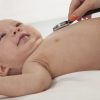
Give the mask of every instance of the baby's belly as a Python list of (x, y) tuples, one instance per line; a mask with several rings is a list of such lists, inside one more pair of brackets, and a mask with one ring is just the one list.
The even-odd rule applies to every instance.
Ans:
[[(70, 26), (68, 29), (63, 29), (58, 31), (47, 37), (35, 53), (39, 55), (38, 56), (39, 60), (41, 60), (41, 62), (47, 63), (48, 67), (47, 67), (48, 69), (54, 77), (67, 73), (84, 70), (88, 70), (99, 69), (100, 67), (100, 34), (98, 31), (96, 34), (95, 30), (87, 30), (87, 32), (84, 28), (88, 26), (81, 25), (79, 29), (77, 24), (76, 26), (72, 26), (72, 31)], [(81, 27), (81, 32), (80, 30)]]

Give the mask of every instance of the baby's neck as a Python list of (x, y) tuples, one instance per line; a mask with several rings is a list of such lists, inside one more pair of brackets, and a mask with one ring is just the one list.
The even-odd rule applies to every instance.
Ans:
[(39, 39), (41, 40), (37, 41), (37, 45), (35, 49), (34, 49), (32, 53), (34, 53), (39, 47), (42, 43), (44, 39)]

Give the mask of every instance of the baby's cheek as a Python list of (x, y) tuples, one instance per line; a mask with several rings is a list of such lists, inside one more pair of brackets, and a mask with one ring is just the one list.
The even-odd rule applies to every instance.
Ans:
[(31, 37), (42, 38), (41, 34), (38, 30), (31, 26), (26, 26), (26, 29), (27, 33), (31, 34), (33, 36)]

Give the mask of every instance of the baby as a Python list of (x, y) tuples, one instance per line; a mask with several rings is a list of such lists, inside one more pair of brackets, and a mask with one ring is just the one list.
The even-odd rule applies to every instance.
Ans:
[(52, 82), (55, 77), (69, 73), (80, 71), (91, 70), (99, 70), (100, 68), (100, 18), (94, 18), (96, 19), (85, 20), (87, 21), (82, 21), (72, 25), (66, 27), (54, 32), (44, 39), (43, 39), (38, 31), (32, 27), (23, 24), (17, 21), (11, 20), (1, 20), (0, 23), (0, 95), (4, 95), (12, 97), (16, 96), (20, 96), (29, 94), (36, 93), (43, 91), (49, 88), (52, 84)]

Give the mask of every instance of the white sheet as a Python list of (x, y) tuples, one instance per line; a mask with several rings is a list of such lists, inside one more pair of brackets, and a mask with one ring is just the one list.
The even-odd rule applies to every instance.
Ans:
[[(100, 71), (84, 71), (82, 72), (78, 72), (65, 75), (58, 77), (55, 79), (53, 84), (51, 88), (46, 91), (36, 94), (29, 95), (20, 97), (12, 98), (8, 98), (0, 96), (0, 100), (100, 100)], [(45, 37), (50, 33), (52, 32), (52, 27), (56, 24), (66, 19), (67, 18), (63, 18), (59, 19), (47, 21), (42, 22), (34, 23), (34, 26), (39, 29), (43, 36), (44, 37)], [(18, 92), (17, 90), (16, 92)]]
[(55, 79), (53, 84), (51, 88), (46, 91), (36, 94), (29, 95), (20, 97), (12, 98), (1, 98), (0, 100), (100, 100), (100, 71), (85, 71), (81, 72), (78, 72), (65, 75), (58, 77)]

